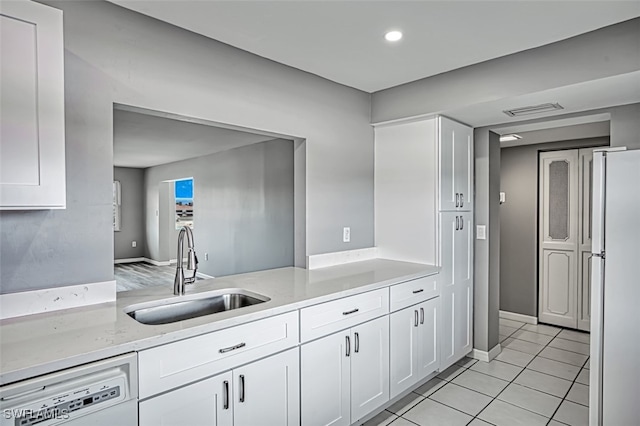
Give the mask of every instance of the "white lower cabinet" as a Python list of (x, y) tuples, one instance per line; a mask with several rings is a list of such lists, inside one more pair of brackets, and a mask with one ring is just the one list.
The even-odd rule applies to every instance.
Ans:
[(306, 426), (317, 425), (350, 425), (382, 405), (389, 400), (389, 315), (381, 317), (343, 331), (338, 332), (301, 346), (301, 394), (302, 424)]
[(219, 426), (290, 425), (299, 425), (299, 362), (298, 349), (294, 348), (279, 354), (271, 356), (210, 378), (179, 388), (141, 402), (139, 408), (139, 426)]
[(440, 298), (435, 298), (401, 310), (390, 315), (390, 397), (394, 398), (439, 368), (439, 353), (440, 349), (438, 339), (440, 323)]
[(228, 372), (169, 392), (141, 402), (139, 406), (139, 426), (174, 426), (191, 425), (224, 426), (233, 424), (233, 414), (230, 404), (230, 393), (232, 384), (232, 373)]

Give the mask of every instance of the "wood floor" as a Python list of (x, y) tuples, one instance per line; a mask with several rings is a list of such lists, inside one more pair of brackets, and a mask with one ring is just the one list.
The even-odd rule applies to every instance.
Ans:
[(144, 262), (114, 264), (114, 272), (116, 283), (116, 287), (118, 292), (145, 288), (153, 286), (166, 286), (172, 288), (176, 271), (176, 265), (166, 266), (157, 266)]

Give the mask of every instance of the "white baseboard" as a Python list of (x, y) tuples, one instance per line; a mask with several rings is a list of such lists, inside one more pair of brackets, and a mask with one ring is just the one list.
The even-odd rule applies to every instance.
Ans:
[(196, 276), (200, 278), (207, 279), (212, 279), (216, 277), (212, 276), (199, 272), (196, 272)]
[(307, 256), (307, 268), (309, 270), (339, 265), (355, 262), (376, 259), (377, 257), (377, 250), (374, 246), (370, 248), (360, 249), (338, 252)]
[(137, 262), (145, 262), (155, 266), (169, 266), (172, 264), (176, 264), (177, 262), (176, 260), (170, 261), (157, 261), (149, 258), (144, 257), (140, 257), (136, 258), (115, 259), (114, 264), (134, 263)]
[(58, 287), (46, 289), (5, 294), (0, 295), (0, 319), (12, 318), (21, 316), (72, 308), (116, 301), (116, 281), (110, 281), (104, 282)]
[(138, 257), (136, 258), (130, 258), (116, 259), (114, 260), (114, 264), (118, 264), (131, 263), (141, 262), (146, 261), (146, 258), (142, 257)]
[(502, 345), (498, 344), (489, 351), (482, 351), (474, 348), (472, 354), (472, 358), (480, 360), (480, 361), (489, 362), (495, 358), (501, 351), (501, 346)]
[(538, 318), (536, 317), (500, 310), (499, 313), (499, 317), (505, 319), (522, 322), (535, 325), (538, 324)]
[(151, 259), (147, 258), (143, 258), (143, 261), (151, 264), (155, 266), (170, 266), (170, 261), (158, 261)]

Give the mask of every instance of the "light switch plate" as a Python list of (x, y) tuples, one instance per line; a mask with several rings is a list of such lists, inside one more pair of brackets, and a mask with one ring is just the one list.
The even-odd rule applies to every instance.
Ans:
[(476, 230), (476, 238), (479, 240), (485, 240), (486, 238), (486, 226), (484, 225), (477, 225)]
[(503, 203), (506, 202), (506, 193), (504, 192), (500, 192), (500, 197), (499, 199), (501, 205)]

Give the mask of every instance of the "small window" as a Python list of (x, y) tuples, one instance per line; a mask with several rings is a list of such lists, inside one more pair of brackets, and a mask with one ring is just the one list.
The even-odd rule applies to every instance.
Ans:
[(121, 225), (121, 185), (119, 181), (114, 181), (113, 184), (113, 225), (114, 231), (120, 231)]
[(176, 221), (175, 225), (176, 229), (180, 229), (184, 226), (194, 227), (194, 215), (193, 178), (188, 179), (178, 180), (175, 181), (175, 203)]

